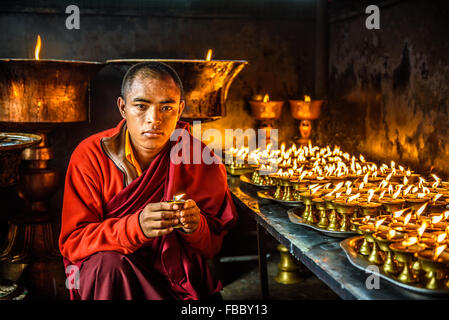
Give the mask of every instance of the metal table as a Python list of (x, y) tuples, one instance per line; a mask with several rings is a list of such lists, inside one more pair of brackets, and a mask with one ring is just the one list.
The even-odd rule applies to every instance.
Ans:
[(340, 246), (341, 239), (334, 238), (324, 235), (319, 232), (303, 226), (292, 223), (289, 219), (287, 213), (288, 208), (269, 200), (257, 198), (257, 188), (242, 182), (238, 177), (228, 176), (229, 187), (239, 211), (243, 210), (252, 216), (257, 223), (257, 238), (259, 265), (262, 294), (263, 299), (269, 298), (266, 258), (266, 252), (264, 246), (265, 231), (286, 247), (287, 247), (292, 255), (309, 269), (321, 280), (343, 299), (378, 300), (429, 299), (437, 299), (442, 297), (419, 294), (396, 286), (380, 278), (380, 289), (367, 289), (365, 284), (368, 277), (373, 274), (358, 269), (349, 262)]

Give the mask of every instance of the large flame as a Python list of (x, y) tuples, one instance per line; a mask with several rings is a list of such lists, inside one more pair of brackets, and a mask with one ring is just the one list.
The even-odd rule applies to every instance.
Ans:
[(206, 61), (210, 61), (212, 56), (212, 49), (209, 49), (208, 52), (207, 50)]
[(35, 49), (35, 59), (38, 60), (39, 60), (39, 55), (41, 47), (41, 39), (40, 35), (38, 35)]

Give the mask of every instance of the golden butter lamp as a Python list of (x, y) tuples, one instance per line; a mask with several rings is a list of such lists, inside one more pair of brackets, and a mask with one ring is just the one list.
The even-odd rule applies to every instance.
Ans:
[(398, 270), (395, 261), (394, 261), (392, 252), (389, 246), (392, 243), (401, 241), (405, 239), (405, 234), (389, 230), (389, 232), (384, 231), (380, 232), (377, 232), (372, 235), (374, 239), (379, 247), (386, 255), (386, 256), (382, 265), (381, 268), (385, 273), (390, 274), (396, 274)]
[(304, 100), (289, 100), (291, 116), (295, 119), (300, 121), (299, 126), (299, 131), (301, 136), (297, 142), (301, 145), (307, 145), (311, 141), (310, 137), (312, 129), (312, 121), (318, 119), (321, 113), (321, 108), (323, 104), (324, 100), (312, 100), (306, 95)]
[(271, 141), (271, 131), (275, 126), (276, 121), (281, 117), (284, 101), (270, 100), (268, 94), (264, 94), (266, 95), (263, 97), (259, 95), (255, 96), (254, 99), (249, 101), (250, 106), (252, 115), (256, 120), (260, 122), (259, 127), (261, 129), (265, 129), (267, 142)]
[(415, 257), (420, 261), (421, 267), (426, 273), (425, 278), (427, 279), (426, 286), (427, 289), (439, 289), (443, 287), (449, 288), (449, 283), (445, 279), (447, 276), (449, 264), (449, 252), (445, 251), (444, 247), (442, 252), (438, 254), (434, 252), (438, 249), (427, 249), (414, 253)]

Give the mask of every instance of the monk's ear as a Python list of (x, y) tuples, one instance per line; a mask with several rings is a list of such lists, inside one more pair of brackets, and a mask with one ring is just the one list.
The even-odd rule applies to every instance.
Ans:
[(180, 119), (185, 106), (185, 100), (181, 100), (179, 106), (177, 120), (179, 121)]
[(126, 104), (124, 98), (120, 96), (119, 96), (117, 100), (117, 105), (120, 113), (123, 118), (126, 119), (126, 113), (125, 108)]

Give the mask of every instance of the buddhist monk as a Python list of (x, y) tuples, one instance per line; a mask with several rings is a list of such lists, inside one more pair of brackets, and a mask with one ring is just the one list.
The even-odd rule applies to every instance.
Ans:
[[(208, 261), (220, 251), (224, 235), (238, 218), (227, 184), (225, 168), (220, 161), (192, 163), (195, 142), (212, 157), (218, 157), (200, 141), (195, 139), (190, 133), (188, 124), (180, 120), (185, 103), (182, 84), (176, 72), (166, 64), (155, 62), (146, 62), (132, 66), (123, 78), (121, 95), (117, 101), (118, 109), (123, 118), (116, 127), (91, 136), (82, 141), (72, 153), (66, 175), (59, 245), (65, 264), (71, 299), (163, 299), (180, 300), (220, 298), (221, 283), (214, 276), (209, 267)], [(178, 194), (184, 194), (185, 204), (168, 203)], [(184, 161), (173, 161), (173, 155), (179, 156)], [(174, 132), (183, 132), (177, 137), (173, 137)], [(175, 146), (179, 152), (173, 152)]]

